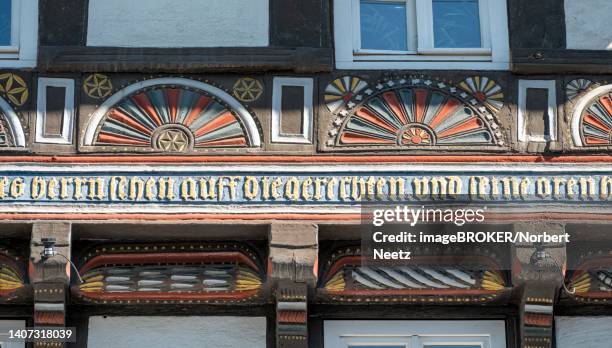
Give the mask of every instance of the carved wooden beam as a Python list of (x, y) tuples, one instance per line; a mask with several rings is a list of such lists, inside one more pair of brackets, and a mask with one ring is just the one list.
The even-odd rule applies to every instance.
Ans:
[[(34, 326), (46, 326), (61, 327), (65, 326), (67, 288), (70, 280), (70, 255), (71, 225), (67, 223), (34, 223), (32, 231), (32, 236), (29, 269), (30, 267), (30, 279), (34, 289)], [(58, 255), (48, 257), (41, 256), (44, 249), (41, 240), (44, 238), (55, 238), (56, 242), (54, 248)], [(55, 343), (43, 342), (36, 343), (34, 347), (63, 347), (64, 343)]]
[[(566, 247), (564, 243), (548, 244), (521, 243), (513, 246), (512, 278), (514, 286), (522, 289), (522, 296), (520, 312), (521, 321), (520, 326), (521, 348), (551, 348), (553, 339), (553, 307), (556, 297), (564, 279), (563, 273), (565, 269), (566, 257)], [(565, 234), (565, 225), (559, 224), (536, 222), (538, 223), (518, 223), (513, 226), (515, 231), (528, 231), (534, 234), (540, 234), (545, 232), (549, 234), (560, 235)]]
[(318, 253), (318, 231), (316, 225), (301, 223), (273, 223), (270, 227), (270, 250), (268, 266), (268, 274), (276, 284), (276, 347), (308, 348), (307, 307), (308, 286), (314, 287), (317, 280), (316, 268)]

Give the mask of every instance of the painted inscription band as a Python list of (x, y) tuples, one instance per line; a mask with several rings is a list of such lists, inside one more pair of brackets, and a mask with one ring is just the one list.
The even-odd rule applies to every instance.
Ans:
[(351, 205), (367, 200), (402, 200), (420, 202), (444, 199), (457, 199), (481, 202), (584, 202), (603, 203), (612, 200), (612, 171), (607, 168), (597, 168), (572, 166), (571, 170), (544, 168), (508, 167), (503, 170), (486, 170), (484, 166), (421, 167), (401, 166), (375, 166), (327, 168), (323, 166), (297, 166), (293, 168), (282, 167), (267, 169), (239, 166), (218, 167), (208, 166), (140, 167), (112, 167), (100, 166), (84, 169), (39, 167), (35, 170), (25, 167), (0, 168), (0, 207), (4, 204), (34, 203), (59, 205), (66, 204), (92, 204), (96, 203), (142, 205), (152, 204), (177, 205), (301, 205)]

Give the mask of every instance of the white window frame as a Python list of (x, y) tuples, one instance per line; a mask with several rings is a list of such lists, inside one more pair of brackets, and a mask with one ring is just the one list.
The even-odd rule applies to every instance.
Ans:
[(428, 321), (410, 320), (325, 320), (324, 325), (324, 348), (347, 348), (353, 346), (381, 345), (386, 346), (402, 346), (406, 348), (422, 348), (426, 345), (475, 345), (484, 348), (506, 348), (505, 321), (432, 320)]
[[(271, 133), (272, 143), (313, 144), (313, 78), (274, 77), (273, 82), (272, 116)], [(281, 125), (282, 117), (282, 90), (284, 86), (302, 87), (304, 93), (303, 97), (304, 103), (302, 125), (302, 134), (286, 134), (282, 133)]]
[[(518, 110), (517, 117), (518, 140), (521, 142), (542, 142), (557, 141), (557, 113), (556, 80), (519, 80)], [(527, 124), (526, 120), (527, 108), (527, 97), (528, 89), (542, 89), (547, 90), (548, 101), (547, 104), (547, 120), (549, 131), (549, 133), (538, 135), (529, 135), (527, 131)]]
[(31, 68), (36, 66), (38, 39), (38, 0), (12, 0), (11, 7), (12, 11), (11, 16), (11, 44), (8, 46), (0, 46), (0, 68)]
[(482, 48), (434, 48), (434, 38), (432, 0), (376, 0), (382, 2), (406, 2), (408, 51), (400, 51), (361, 49), (360, 0), (334, 0), (334, 30), (336, 57), (336, 66), (340, 69), (450, 69), (509, 70), (510, 53), (509, 48), (507, 10), (506, 0), (479, 0), (479, 5)]
[[(57, 144), (72, 144), (73, 139), (74, 111), (74, 95), (75, 93), (74, 80), (62, 78), (39, 78), (38, 84), (37, 103), (36, 128), (36, 142), (40, 143)], [(65, 93), (64, 108), (62, 118), (62, 127), (60, 135), (45, 135), (45, 125), (47, 118), (46, 112), (47, 100), (47, 87), (59, 87), (65, 89)]]

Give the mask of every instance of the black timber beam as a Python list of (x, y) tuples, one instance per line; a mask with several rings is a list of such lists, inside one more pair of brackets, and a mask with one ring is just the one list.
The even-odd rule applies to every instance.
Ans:
[(326, 0), (270, 0), (270, 45), (278, 47), (316, 47), (331, 48), (331, 33), (330, 26), (331, 20), (330, 1)]
[(519, 74), (608, 74), (612, 73), (612, 51), (584, 50), (550, 49), (524, 48), (522, 49), (513, 49), (513, 57), (512, 72)]
[(566, 49), (565, 1), (557, 0), (508, 0), (509, 35), (512, 59), (511, 71), (518, 74), (603, 74), (612, 73), (612, 52), (596, 50), (578, 50)]
[(106, 47), (64, 46), (40, 46), (39, 51), (39, 70), (46, 72), (80, 72), (84, 71), (107, 72), (168, 72), (189, 73), (210, 72), (287, 71), (311, 73), (332, 71), (333, 67), (333, 51), (329, 48), (312, 48), (308, 47), (288, 48), (263, 47), (259, 48), (130, 48)]

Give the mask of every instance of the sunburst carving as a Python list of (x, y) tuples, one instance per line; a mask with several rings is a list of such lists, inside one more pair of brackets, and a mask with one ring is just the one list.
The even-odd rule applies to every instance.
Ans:
[(356, 106), (342, 122), (338, 117), (339, 130), (331, 135), (337, 135), (334, 142), (335, 146), (371, 146), (414, 147), (487, 145), (492, 146), (504, 145), (499, 127), (484, 107), (477, 107), (481, 103), (473, 98), (470, 102), (467, 93), (456, 93), (456, 88), (426, 80), (413, 80), (411, 84), (404, 80), (396, 82), (391, 81), (377, 85), (378, 93), (370, 93), (371, 97)]
[(113, 146), (147, 147), (166, 152), (183, 152), (191, 148), (224, 147), (245, 147), (248, 143), (246, 134), (239, 119), (231, 109), (213, 96), (201, 91), (175, 86), (158, 86), (153, 88), (137, 92), (123, 99), (108, 111), (95, 136), (94, 145)]

